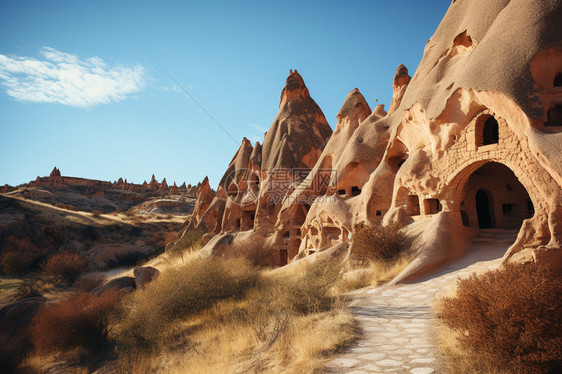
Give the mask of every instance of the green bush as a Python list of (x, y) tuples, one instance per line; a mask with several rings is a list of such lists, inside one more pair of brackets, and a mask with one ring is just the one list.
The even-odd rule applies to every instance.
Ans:
[(456, 297), (443, 299), (440, 315), (446, 325), (460, 333), (460, 345), (470, 356), (475, 365), (490, 366), (511, 373), (562, 373), (562, 278), (555, 276), (544, 267), (536, 265), (506, 264), (504, 269), (492, 271), (478, 276), (474, 275), (459, 282)]
[(366, 226), (358, 229), (354, 232), (352, 240), (353, 242), (353, 249), (352, 254), (353, 258), (361, 262), (378, 261), (390, 262), (399, 258), (404, 253), (404, 243), (405, 237), (400, 231), (399, 227), (395, 225), (387, 226)]

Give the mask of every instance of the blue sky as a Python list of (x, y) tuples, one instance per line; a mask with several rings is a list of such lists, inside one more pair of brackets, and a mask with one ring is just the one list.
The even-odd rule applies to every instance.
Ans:
[(158, 180), (196, 183), (208, 175), (214, 188), (239, 145), (213, 122), (175, 83), (152, 58), (160, 64), (238, 141), (245, 136), (253, 141), (262, 139), (277, 113), (280, 94), (290, 68), (298, 70), (333, 129), (336, 122), (335, 116), (349, 91), (357, 86), (374, 109), (376, 99), (388, 108), (392, 93), (392, 77), (397, 66), (403, 62), (413, 74), (422, 56), (424, 46), (435, 30), (450, 4), (450, 0), (412, 1), (217, 1), (0, 1), (0, 184), (16, 185), (48, 174), (55, 165), (66, 175), (113, 181), (121, 177), (140, 184), (155, 174)]

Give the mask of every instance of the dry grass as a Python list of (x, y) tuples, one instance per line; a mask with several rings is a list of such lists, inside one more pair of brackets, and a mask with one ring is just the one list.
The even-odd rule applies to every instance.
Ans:
[(369, 261), (366, 265), (359, 267), (351, 267), (348, 271), (344, 273), (341, 282), (338, 283), (337, 287), (339, 292), (347, 292), (370, 286), (379, 286), (389, 282), (401, 272), (411, 261), (411, 256), (405, 255), (404, 254), (393, 261)]
[(453, 330), (444, 325), (438, 326), (439, 349), (446, 355), (448, 368), (451, 373), (478, 374), (511, 374), (511, 371), (507, 370), (501, 371), (490, 362), (488, 362), (481, 360), (475, 361), (473, 357), (461, 348), (459, 340), (461, 333)]
[[(128, 316), (115, 332), (120, 338), (119, 350), (122, 358), (114, 364), (118, 372), (130, 372), (132, 364), (136, 372), (164, 371), (174, 373), (184, 373), (188, 367), (190, 373), (258, 373), (267, 372), (312, 373), (324, 363), (328, 353), (341, 349), (353, 336), (352, 317), (346, 310), (341, 300), (333, 294), (333, 286), (338, 281), (340, 264), (316, 265), (281, 276), (271, 271), (261, 271), (239, 260), (213, 260), (208, 266), (194, 259), (184, 265), (166, 270), (155, 282), (150, 283), (144, 291), (137, 291), (127, 303)], [(169, 302), (176, 304), (163, 306), (161, 295), (168, 295), (187, 279), (189, 283)]]

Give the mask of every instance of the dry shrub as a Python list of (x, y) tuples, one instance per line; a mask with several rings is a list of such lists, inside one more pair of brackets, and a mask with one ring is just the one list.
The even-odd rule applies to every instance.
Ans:
[(118, 292), (108, 291), (98, 297), (87, 292), (75, 293), (62, 301), (52, 304), (48, 304), (42, 307), (32, 321), (31, 330), (31, 337), (36, 350), (39, 355), (45, 355), (53, 353), (69, 353), (78, 351), (91, 357), (103, 352), (107, 348), (110, 318), (119, 300)]
[(15, 295), (15, 298), (20, 300), (33, 297), (41, 296), (41, 292), (45, 285), (44, 281), (37, 279), (24, 279), (17, 287)]
[(232, 245), (231, 249), (234, 256), (247, 259), (252, 265), (257, 267), (268, 266), (273, 266), (275, 262), (273, 248), (267, 244), (265, 238), (259, 237), (252, 237), (252, 239), (242, 243), (238, 242)]
[(103, 212), (99, 210), (95, 210), (91, 212), (92, 216), (92, 217), (96, 218), (100, 218), (101, 214), (103, 214)]
[(448, 327), (459, 332), (459, 345), (469, 356), (474, 365), (468, 372), (477, 372), (477, 367), (494, 367), (512, 373), (562, 373), (562, 294), (562, 278), (553, 276), (545, 267), (536, 265), (506, 264), (504, 269), (492, 271), (479, 276), (473, 275), (469, 278), (459, 282), (456, 297), (445, 298), (440, 307), (440, 316)]
[(154, 281), (148, 284), (145, 289), (136, 291), (131, 297), (128, 304), (129, 313), (121, 325), (122, 329), (121, 339), (124, 344), (132, 348), (149, 348), (160, 339), (162, 332), (170, 323), (199, 313), (221, 300), (240, 298), (259, 281), (257, 271), (241, 261), (227, 261), (215, 258), (197, 259), (176, 268), (172, 268), (163, 273)]
[(76, 254), (67, 252), (55, 255), (50, 258), (42, 265), (42, 269), (45, 274), (56, 282), (68, 285), (72, 285), (78, 276), (88, 269), (87, 262), (85, 259)]
[(283, 289), (287, 305), (295, 312), (301, 314), (317, 313), (329, 310), (333, 305), (336, 299), (332, 296), (332, 289), (341, 278), (342, 274), (341, 270), (342, 264), (337, 261), (325, 261), (325, 262), (308, 266), (295, 276), (290, 276), (283, 280), (277, 281)]
[(375, 261), (383, 261), (390, 262), (399, 258), (403, 253), (405, 248), (404, 243), (405, 237), (397, 225), (390, 225), (388, 226), (366, 226), (355, 231), (353, 235), (353, 248), (352, 255), (355, 260), (363, 263)]
[(31, 259), (29, 255), (25, 253), (11, 252), (6, 252), (2, 257), (1, 266), (2, 264), (2, 270), (5, 274), (12, 275), (17, 275), (21, 276), (26, 273), (29, 269), (31, 265)]
[(172, 244), (167, 248), (167, 252), (172, 253), (170, 254), (178, 255), (183, 257), (183, 253), (195, 250), (202, 245), (202, 240), (204, 234), (203, 230), (195, 229), (193, 230), (186, 230), (181, 237)]

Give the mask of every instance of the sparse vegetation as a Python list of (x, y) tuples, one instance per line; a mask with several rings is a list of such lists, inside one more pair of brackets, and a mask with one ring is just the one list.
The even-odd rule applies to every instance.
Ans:
[(65, 253), (55, 255), (48, 259), (42, 266), (43, 272), (54, 281), (66, 285), (72, 285), (79, 275), (87, 270), (87, 261), (77, 254), (65, 252)]
[(506, 264), (504, 269), (492, 271), (478, 276), (473, 276), (459, 282), (456, 296), (445, 298), (440, 306), (440, 316), (446, 326), (453, 331), (443, 333), (446, 338), (445, 351), (450, 357), (450, 364), (452, 372), (467, 373), (560, 373), (562, 369), (562, 284), (562, 278), (553, 276), (545, 267), (527, 264)]

